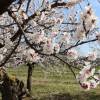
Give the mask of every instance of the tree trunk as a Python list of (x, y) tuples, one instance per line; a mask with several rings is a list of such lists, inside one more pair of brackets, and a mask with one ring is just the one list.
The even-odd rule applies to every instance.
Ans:
[(28, 70), (27, 83), (27, 88), (30, 93), (31, 93), (32, 85), (32, 72), (34, 65), (34, 64), (27, 63), (29, 64), (27, 64), (28, 66)]

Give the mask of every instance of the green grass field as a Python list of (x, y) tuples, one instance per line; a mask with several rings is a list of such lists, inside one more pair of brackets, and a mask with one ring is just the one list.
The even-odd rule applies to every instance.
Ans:
[[(60, 74), (56, 72), (44, 73), (45, 72), (41, 69), (43, 68), (35, 67), (35, 69), (33, 71), (32, 88), (32, 92), (33, 96), (34, 96), (40, 100), (51, 100), (53, 99), (50, 99), (51, 97), (55, 99), (52, 100), (66, 100), (70, 100), (70, 98), (66, 98), (71, 96), (71, 100), (100, 100), (100, 86), (99, 86), (95, 89), (88, 91), (86, 91), (82, 89), (74, 78), (72, 74), (69, 70), (70, 69), (66, 69), (65, 72), (66, 73), (60, 73)], [(19, 79), (24, 81), (26, 85), (27, 68), (28, 67), (19, 67), (17, 68), (8, 68), (7, 70), (9, 74), (10, 75), (14, 75), (19, 78)], [(52, 97), (55, 96), (57, 97)], [(57, 96), (58, 94), (58, 98)]]

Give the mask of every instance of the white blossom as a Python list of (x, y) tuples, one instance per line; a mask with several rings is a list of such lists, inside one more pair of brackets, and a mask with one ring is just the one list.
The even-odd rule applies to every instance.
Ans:
[(96, 88), (98, 84), (97, 84), (96, 80), (92, 79), (93, 80), (89, 80), (90, 84), (90, 88)]
[(1, 53), (0, 56), (0, 61), (2, 61), (4, 57)]
[(52, 42), (50, 38), (48, 39), (47, 40), (43, 46), (43, 53), (48, 54), (53, 54), (54, 50), (54, 45), (53, 47)]
[(40, 18), (40, 20), (45, 20), (46, 18), (45, 13), (43, 11)]
[(96, 60), (97, 56), (97, 53), (96, 52), (92, 52), (91, 54), (90, 52), (87, 58), (89, 61), (93, 61)]
[(78, 54), (76, 50), (74, 49), (70, 49), (69, 51), (68, 49), (67, 55), (68, 59), (77, 59), (78, 58)]
[(36, 54), (35, 51), (32, 49), (28, 49), (25, 54), (26, 56), (27, 61), (31, 62), (35, 62), (39, 61), (40, 58), (37, 52)]
[(59, 53), (60, 49), (59, 43), (58, 45), (57, 42), (54, 46), (54, 53)]
[(86, 7), (85, 6), (85, 11), (81, 13), (82, 24), (84, 20), (84, 25), (86, 26), (82, 26), (85, 27), (86, 30), (84, 31), (88, 31), (91, 30), (96, 26), (96, 22), (97, 18), (94, 13), (90, 5)]
[(44, 32), (42, 30), (41, 32), (35, 33), (34, 33), (32, 37), (32, 41), (37, 44), (43, 41), (44, 36)]
[(60, 41), (61, 43), (65, 43), (69, 44), (70, 43), (70, 39), (71, 37), (69, 33), (65, 32), (64, 31), (61, 35)]

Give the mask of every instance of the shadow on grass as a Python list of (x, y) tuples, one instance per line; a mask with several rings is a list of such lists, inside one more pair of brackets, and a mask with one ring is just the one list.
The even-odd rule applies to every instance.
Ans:
[(100, 95), (98, 95), (94, 93), (87, 93), (83, 92), (85, 93), (81, 93), (77, 95), (73, 95), (73, 96), (68, 93), (64, 93), (62, 94), (63, 93), (55, 94), (51, 95), (40, 99), (41, 100), (100, 100)]

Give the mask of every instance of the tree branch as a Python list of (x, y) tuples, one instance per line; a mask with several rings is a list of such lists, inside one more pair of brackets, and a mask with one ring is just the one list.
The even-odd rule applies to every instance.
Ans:
[(11, 4), (11, 3), (15, 1), (16, 0), (0, 0), (0, 15), (7, 11), (7, 9)]

